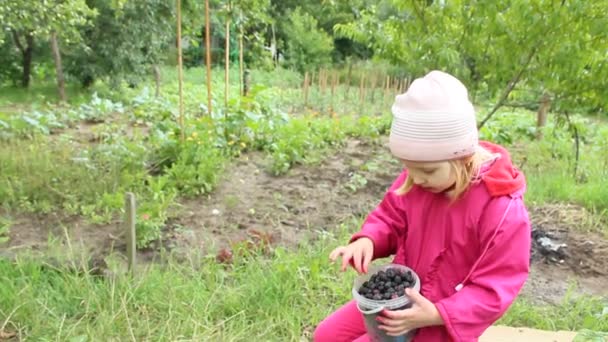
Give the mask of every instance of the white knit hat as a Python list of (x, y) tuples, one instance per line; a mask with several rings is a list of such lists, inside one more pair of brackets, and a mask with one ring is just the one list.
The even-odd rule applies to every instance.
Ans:
[(441, 161), (455, 159), (470, 155), (474, 153), (478, 143), (478, 134), (474, 107), (469, 100), (466, 87), (457, 79), (451, 75), (440, 71), (432, 71), (423, 77), (415, 80), (404, 94), (397, 96), (392, 108), (393, 118), (389, 141), (389, 146), (392, 154), (401, 159), (412, 161)]

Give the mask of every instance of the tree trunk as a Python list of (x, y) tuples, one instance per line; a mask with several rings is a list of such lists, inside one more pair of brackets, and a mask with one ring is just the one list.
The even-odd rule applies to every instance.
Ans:
[(34, 39), (32, 35), (28, 35), (26, 38), (27, 46), (23, 55), (23, 78), (22, 83), (23, 87), (29, 87), (31, 76), (31, 69), (33, 56), (34, 44)]
[(247, 96), (250, 88), (249, 70), (247, 69), (245, 69), (244, 74), (244, 79), (243, 92), (244, 96)]
[(272, 50), (271, 48), (272, 57), (275, 69), (277, 66), (278, 68), (278, 48), (276, 38), (275, 27), (274, 23), (271, 24), (272, 36)]
[(537, 131), (536, 136), (537, 140), (542, 140), (542, 129), (546, 124), (547, 117), (551, 104), (549, 95), (546, 93), (544, 93), (541, 99), (540, 104), (537, 115)]
[(54, 30), (51, 34), (51, 47), (55, 63), (56, 73), (58, 92), (59, 98), (61, 102), (67, 102), (67, 99), (65, 91), (65, 85), (60, 49), (57, 37), (57, 34)]
[(527, 57), (526, 62), (522, 65), (521, 69), (517, 72), (509, 82), (503, 92), (498, 101), (492, 109), (477, 126), (479, 131), (487, 122), (504, 104), (515, 87), (521, 79), (523, 74), (527, 69), (532, 59), (536, 53), (539, 49), (539, 46), (535, 46), (530, 52)]
[(31, 76), (31, 66), (33, 57), (34, 41), (34, 36), (30, 33), (26, 33), (25, 37), (26, 43), (24, 47), (17, 32), (13, 30), (11, 30), (14, 42), (20, 51), (22, 55), (22, 87), (27, 88), (29, 87)]

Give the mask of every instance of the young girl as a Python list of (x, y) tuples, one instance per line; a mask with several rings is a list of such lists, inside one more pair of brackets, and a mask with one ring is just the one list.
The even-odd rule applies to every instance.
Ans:
[[(500, 146), (485, 142), (479, 142), (474, 109), (468, 98), (468, 92), (461, 82), (449, 74), (434, 70), (422, 78), (415, 80), (405, 94), (397, 96), (392, 108), (393, 118), (389, 141), (390, 152), (403, 163), (405, 169), (390, 188), (381, 203), (366, 219), (361, 230), (352, 237), (349, 245), (336, 248), (330, 255), (331, 261), (342, 257), (342, 271), (350, 264), (358, 273), (366, 273), (370, 262), (374, 259), (395, 255), (393, 262), (411, 267), (421, 278), (421, 293), (408, 289), (407, 293), (414, 303), (411, 309), (381, 312), (380, 326), (388, 335), (397, 336), (416, 328), (415, 342), (456, 341), (474, 341), (508, 309), (528, 277), (530, 250), (530, 223), (523, 199), (525, 188), (524, 176), (512, 165), (508, 152)], [(369, 341), (362, 316), (352, 300), (320, 323), (313, 335), (316, 342)]]

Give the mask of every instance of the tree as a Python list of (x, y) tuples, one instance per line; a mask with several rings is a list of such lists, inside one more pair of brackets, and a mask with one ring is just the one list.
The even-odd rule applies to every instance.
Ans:
[(96, 13), (88, 7), (84, 0), (46, 0), (44, 1), (12, 1), (0, 3), (0, 17), (4, 25), (4, 29), (8, 31), (15, 45), (20, 50), (22, 61), (21, 65), (22, 71), (22, 78), (21, 83), (23, 87), (28, 87), (30, 83), (31, 68), (36, 40), (47, 40), (53, 37), (60, 37), (69, 44), (80, 41), (79, 29), (88, 23), (90, 18), (94, 17)]
[[(344, 36), (338, 36), (334, 34), (334, 27), (339, 24), (345, 24), (359, 20), (360, 12), (367, 7), (377, 2), (369, 0), (337, 0), (315, 1), (283, 0), (272, 0), (271, 18), (287, 18), (297, 7), (301, 8), (301, 13), (307, 13), (316, 19), (318, 28), (332, 37), (334, 48), (331, 59), (335, 62), (340, 62), (350, 56), (354, 56), (358, 58), (367, 58), (371, 56), (371, 50), (365, 45)], [(289, 20), (279, 20), (276, 22), (277, 30), (277, 37), (279, 49), (285, 49), (289, 43), (289, 37), (286, 36), (291, 24)]]
[[(501, 106), (509, 104), (513, 97), (527, 98), (537, 102), (545, 90), (550, 90), (554, 97), (556, 108), (580, 105), (581, 98), (596, 109), (606, 105), (607, 89), (597, 82), (608, 75), (605, 61), (608, 43), (606, 30), (608, 19), (604, 14), (608, 9), (608, 3), (601, 1), (532, 0), (486, 1), (467, 0), (435, 2), (384, 0), (362, 12), (361, 20), (337, 26), (338, 33), (373, 47), (377, 56), (403, 67), (405, 72), (413, 76), (420, 75), (432, 69), (443, 69), (456, 75), (468, 85), (474, 99), (480, 92), (495, 100), (494, 106), (486, 113), (480, 123), (482, 127)], [(580, 82), (583, 77), (588, 83)]]
[(133, 0), (108, 1), (104, 0), (87, 0), (88, 5), (98, 12), (91, 26), (85, 28), (82, 32), (83, 41), (86, 46), (85, 50), (65, 54), (65, 69), (72, 75), (78, 78), (83, 86), (87, 87), (93, 84), (97, 78), (109, 78), (114, 85), (125, 78), (130, 84), (135, 84), (145, 75), (149, 74), (152, 65), (158, 64), (165, 56), (169, 46), (173, 45), (175, 37), (175, 7), (171, 1), (157, 0), (138, 1)]
[(326, 33), (318, 28), (316, 19), (307, 13), (303, 13), (301, 9), (298, 8), (289, 14), (289, 25), (285, 26), (287, 39), (286, 56), (289, 65), (301, 71), (326, 65), (331, 63), (331, 54), (333, 50), (333, 39)]

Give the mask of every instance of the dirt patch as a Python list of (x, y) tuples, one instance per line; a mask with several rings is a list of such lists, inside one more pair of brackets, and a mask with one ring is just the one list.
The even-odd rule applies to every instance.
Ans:
[(93, 255), (104, 255), (121, 236), (120, 222), (117, 221), (102, 225), (94, 225), (79, 217), (60, 215), (56, 214), (40, 215), (11, 214), (4, 210), (0, 209), (0, 216), (7, 220), (9, 227), (8, 241), (0, 245), (0, 255), (12, 256), (22, 251), (29, 251), (47, 253), (50, 244), (54, 248), (65, 244), (68, 238), (71, 246), (75, 249), (81, 249)]
[(75, 123), (72, 127), (53, 130), (50, 138), (63, 139), (69, 136), (72, 143), (82, 145), (87, 145), (100, 143), (111, 135), (121, 135), (131, 139), (136, 136), (141, 137), (148, 137), (150, 128), (146, 125), (133, 123), (129, 121), (127, 117), (123, 114), (117, 112), (108, 114), (108, 116), (102, 120), (85, 120)]
[[(545, 206), (531, 208), (530, 212), (534, 230), (542, 232), (543, 237), (555, 245), (561, 247), (559, 251), (559, 258), (544, 258), (540, 255), (538, 260), (550, 263), (556, 263), (560, 266), (567, 268), (579, 275), (592, 276), (608, 276), (608, 244), (603, 235), (596, 232), (582, 230), (590, 219), (591, 215), (583, 208), (571, 205), (543, 205)], [(579, 229), (572, 229), (578, 227)]]
[[(608, 290), (605, 285), (608, 281), (608, 241), (603, 234), (591, 231), (585, 231), (585, 228), (597, 228), (598, 222), (589, 212), (580, 206), (559, 204), (549, 204), (529, 209), (533, 227), (532, 264), (530, 277), (523, 289), (523, 294), (528, 298), (536, 302), (558, 304), (572, 287), (578, 292), (599, 296), (608, 296)], [(538, 242), (540, 238), (545, 238), (549, 246), (548, 251), (541, 248)]]
[(252, 153), (241, 157), (226, 171), (225, 180), (209, 198), (185, 201), (178, 217), (170, 222), (170, 226), (184, 228), (177, 238), (182, 241), (199, 242), (197, 247), (210, 251), (229, 246), (233, 242), (246, 238), (252, 232), (263, 232), (273, 235), (275, 241), (283, 245), (294, 246), (306, 241), (319, 230), (331, 230), (346, 219), (367, 214), (379, 201), (400, 171), (399, 163), (386, 162), (387, 153), (381, 145), (351, 139), (344, 147), (337, 150), (335, 154), (316, 166), (299, 166), (291, 169), (287, 175), (277, 177), (266, 173), (266, 157), (259, 153)]

